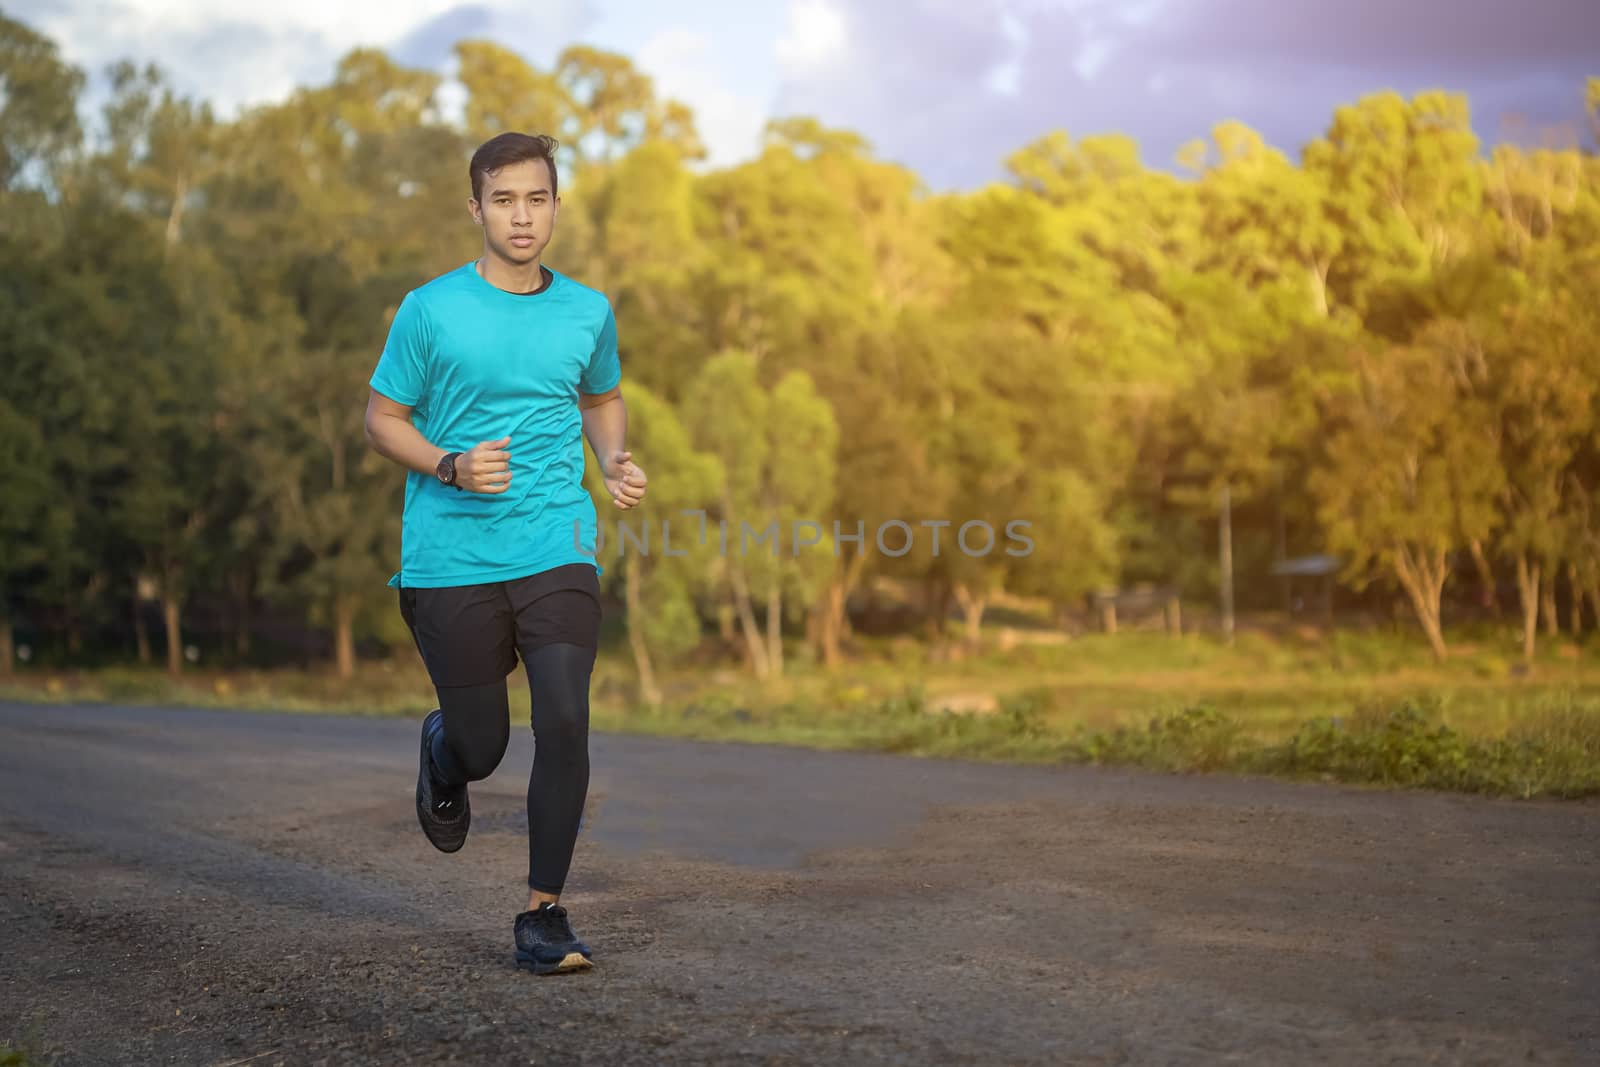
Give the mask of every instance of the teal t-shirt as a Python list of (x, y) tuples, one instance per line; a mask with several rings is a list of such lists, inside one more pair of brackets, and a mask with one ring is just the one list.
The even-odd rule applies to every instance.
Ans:
[(597, 513), (583, 482), (585, 456), (578, 394), (603, 394), (621, 382), (615, 318), (606, 296), (550, 269), (550, 283), (540, 292), (519, 295), (494, 287), (469, 262), (409, 292), (400, 305), (369, 385), (378, 393), (413, 408), (413, 423), (428, 441), (446, 450), (465, 452), (482, 442), (509, 438), (511, 484), (504, 494), (481, 494), (446, 486), (430, 475), (408, 472), (403, 509), (401, 567), (388, 584), (392, 587), (445, 587), (516, 579), (569, 563), (595, 564)]

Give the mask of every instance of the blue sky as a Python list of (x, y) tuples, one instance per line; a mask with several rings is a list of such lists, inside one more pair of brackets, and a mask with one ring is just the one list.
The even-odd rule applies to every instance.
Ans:
[(359, 45), (381, 46), (407, 62), (448, 70), (449, 47), (460, 37), (489, 37), (544, 65), (573, 40), (625, 53), (655, 78), (661, 91), (693, 106), (716, 166), (735, 163), (755, 152), (762, 122), (774, 114), (805, 114), (863, 133), (881, 155), (916, 168), (932, 189), (971, 187), (1003, 176), (1004, 156), (1053, 129), (1076, 137), (1118, 131), (1137, 138), (1147, 165), (1170, 167), (1178, 147), (1227, 119), (1243, 120), (1292, 157), (1325, 128), (1334, 108), (1371, 91), (1443, 88), (1469, 94), (1479, 135), (1487, 141), (1577, 138), (1582, 130), (1584, 77), (1600, 75), (1600, 0), (1220, 0), (571, 0), (271, 0), (0, 0), (0, 8), (56, 39), (69, 59), (94, 72), (122, 56), (161, 64), (183, 90), (213, 101), (225, 115), (238, 105), (278, 99), (293, 85), (324, 81), (342, 52)]

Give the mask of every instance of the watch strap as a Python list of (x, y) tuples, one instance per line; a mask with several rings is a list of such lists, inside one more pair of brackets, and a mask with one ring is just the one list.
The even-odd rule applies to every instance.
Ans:
[[(459, 452), (451, 452), (442, 457), (436, 469), (436, 474), (443, 484), (454, 487), (459, 491), (461, 488), (457, 481), (458, 473), (456, 466), (456, 462), (463, 453)], [(448, 463), (448, 479), (441, 473)]]

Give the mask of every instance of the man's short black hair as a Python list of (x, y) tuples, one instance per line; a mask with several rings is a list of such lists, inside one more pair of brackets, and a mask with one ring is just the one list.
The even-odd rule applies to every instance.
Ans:
[(543, 134), (533, 135), (507, 131), (482, 144), (473, 155), (469, 167), (473, 199), (481, 201), (482, 180), (489, 174), (511, 164), (538, 159), (546, 160), (551, 178), (551, 197), (557, 196), (557, 171), (554, 155), (559, 143), (553, 138)]

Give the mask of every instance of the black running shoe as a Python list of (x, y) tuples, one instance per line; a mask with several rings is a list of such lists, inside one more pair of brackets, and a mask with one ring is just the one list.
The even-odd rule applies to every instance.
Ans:
[(422, 724), (419, 774), (416, 789), (416, 811), (421, 828), (430, 842), (441, 851), (452, 854), (463, 846), (470, 824), (470, 805), (466, 786), (451, 787), (438, 783), (432, 773), (431, 748), (433, 736), (442, 725), (442, 713), (436, 708), (426, 716)]
[(514, 929), (517, 965), (541, 976), (591, 968), (591, 949), (575, 936), (563, 907), (545, 902), (537, 910), (523, 912), (517, 916)]

